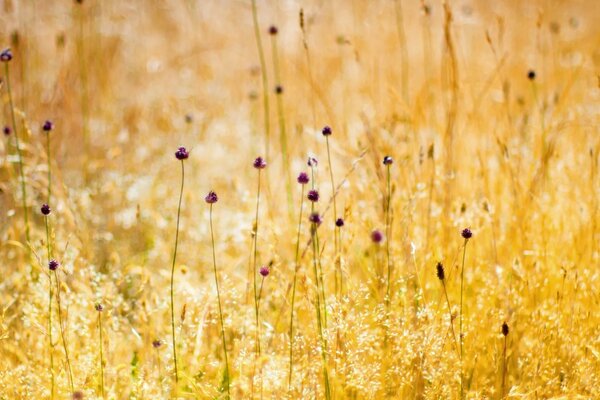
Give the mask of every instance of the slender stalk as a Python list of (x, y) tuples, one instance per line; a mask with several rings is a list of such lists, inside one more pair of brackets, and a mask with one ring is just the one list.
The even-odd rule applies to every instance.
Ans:
[(105, 397), (104, 373), (103, 343), (102, 320), (101, 316), (102, 312), (98, 310), (98, 324), (99, 336), (100, 366), (101, 389), (101, 391), (102, 398), (104, 399)]
[(292, 384), (293, 364), (293, 343), (294, 339), (293, 332), (294, 312), (297, 274), (299, 267), (299, 259), (300, 237), (301, 230), (302, 224), (303, 208), (304, 200), (304, 185), (302, 185), (301, 202), (300, 209), (298, 226), (296, 247), (295, 256), (295, 265), (293, 282), (292, 289), (291, 311), (290, 322), (290, 329), (289, 333), (290, 337), (289, 362), (289, 370), (288, 391), (291, 391)]
[(50, 155), (51, 157), (50, 140), (50, 136), (49, 132), (47, 132), (46, 137), (46, 150), (47, 154), (48, 174), (48, 178), (47, 199), (47, 204), (51, 204), (51, 160)]
[(60, 297), (60, 282), (57, 270), (54, 270), (57, 290), (57, 296), (58, 314), (60, 330), (65, 356), (68, 369), (69, 377), (69, 381), (72, 395), (75, 392), (74, 389), (73, 375), (68, 350), (62, 318), (61, 304)]
[(172, 330), (173, 357), (174, 363), (176, 385), (178, 382), (178, 371), (176, 347), (175, 326), (174, 301), (174, 276), (178, 243), (179, 229), (182, 198), (184, 186), (185, 169), (183, 160), (181, 160), (181, 170), (182, 174), (177, 216), (175, 245), (174, 249), (172, 265), (171, 271), (170, 290), (171, 326)]
[[(52, 301), (53, 297), (52, 278), (52, 274), (50, 273), (48, 274), (49, 280), (49, 291), (48, 314), (48, 324), (49, 344), (50, 362), (51, 384), (51, 399), (53, 400), (55, 397), (55, 384), (54, 363), (53, 350), (52, 327)], [(49, 231), (48, 216), (45, 216), (46, 239), (47, 251), (48, 263), (52, 259), (52, 255), (50, 243), (50, 236)]]
[(506, 398), (505, 397), (505, 392), (506, 372), (506, 365), (507, 357), (506, 359), (507, 349), (507, 337), (505, 334), (504, 338), (503, 357), (502, 379), (501, 396), (502, 399)]
[(332, 192), (334, 232), (334, 246), (335, 252), (334, 256), (336, 269), (335, 272), (336, 275), (335, 284), (336, 293), (340, 296), (343, 291), (342, 284), (341, 267), (341, 263), (339, 257), (339, 232), (340, 228), (336, 226), (337, 215), (336, 195), (332, 165), (330, 151), (329, 139), (329, 135), (325, 135), (326, 141), (328, 160)]
[(386, 300), (386, 304), (388, 311), (390, 306), (391, 300), (390, 290), (391, 280), (391, 272), (392, 268), (391, 263), (390, 249), (391, 235), (391, 189), (390, 168), (390, 164), (386, 164), (387, 174), (387, 193), (386, 216), (386, 245), (387, 267), (387, 279)]
[(450, 303), (445, 282), (445, 280), (441, 280), (442, 283), (445, 296), (448, 309), (449, 316), (454, 346), (456, 351), (458, 352), (458, 346), (456, 340), (455, 329), (454, 331), (452, 312)]
[[(255, 362), (259, 361), (261, 353), (260, 338), (259, 309), (258, 295), (256, 278), (257, 272), (257, 246), (259, 222), (259, 213), (260, 197), (261, 169), (258, 169), (257, 198), (255, 219), (254, 228), (254, 242), (253, 265), (253, 286), (254, 292), (255, 314), (255, 322), (256, 326), (255, 339)], [(262, 392), (262, 377), (261, 379), (261, 394)]]
[(227, 392), (227, 398), (230, 399), (230, 383), (229, 372), (228, 357), (225, 338), (223, 317), (220, 294), (218, 279), (216, 259), (214, 235), (212, 219), (212, 211), (214, 205), (210, 204), (210, 210), (209, 214), (211, 235), (212, 247), (213, 262), (215, 282), (216, 289), (217, 293), (219, 313), (221, 326), (221, 330), (225, 363), (226, 386)]
[(465, 239), (463, 249), (463, 253), (461, 271), (460, 297), (460, 303), (459, 326), (460, 355), (460, 364), (461, 368), (460, 379), (460, 385), (461, 399), (464, 399), (463, 370), (464, 341), (463, 322), (463, 303), (464, 281), (464, 270), (466, 250), (466, 246), (468, 242), (468, 239)]
[(403, 21), (403, 14), (401, 0), (395, 0), (395, 8), (396, 24), (397, 32), (400, 44), (401, 62), (401, 72), (402, 90), (404, 101), (408, 103), (409, 97), (409, 79), (408, 56), (406, 36)]
[(252, 8), (253, 22), (257, 46), (261, 68), (261, 72), (263, 91), (263, 97), (265, 140), (265, 156), (269, 160), (270, 123), (269, 92), (265, 58), (261, 38), (256, 5), (256, 0), (252, 0)]
[(30, 243), (30, 234), (28, 218), (27, 199), (26, 185), (24, 173), (23, 160), (20, 145), (18, 132), (15, 115), (13, 102), (10, 82), (9, 67), (8, 62), (4, 62), (5, 66), (6, 84), (10, 107), (13, 129), (15, 136), (16, 148), (18, 156), (18, 161), (21, 184), (22, 200), (22, 204), (24, 216), (26, 239), (27, 243)]

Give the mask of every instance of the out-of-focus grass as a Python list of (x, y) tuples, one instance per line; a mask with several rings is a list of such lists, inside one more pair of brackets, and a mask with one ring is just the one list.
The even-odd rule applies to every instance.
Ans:
[[(509, 398), (600, 398), (599, 235), (599, 137), (600, 4), (592, 0), (564, 2), (456, 2), (362, 1), (256, 2), (264, 49), (270, 24), (278, 26), (278, 53), (291, 174), (305, 171), (308, 154), (320, 159), (316, 177), (321, 199), (315, 207), (324, 214), (319, 239), (327, 305), (327, 364), (333, 399), (460, 398), (460, 359), (454, 347), (445, 295), (436, 275), (436, 262), (443, 261), (452, 315), (458, 316), (463, 227), (470, 227), (474, 233), (466, 252), (464, 306), (464, 381), (466, 398), (500, 399), (503, 362), (502, 322), (508, 322), (506, 389)], [(180, 144), (189, 148), (175, 281), (175, 305), (181, 397), (216, 398), (221, 394), (224, 364), (212, 263), (208, 208), (202, 198), (211, 189), (220, 195), (212, 210), (233, 398), (259, 397), (255, 363), (251, 263), (256, 177), (251, 161), (266, 150), (261, 78), (250, 1), (117, 2), (113, 1), (53, 2), (4, 0), (0, 5), (0, 44), (12, 48), (11, 82), (25, 168), (32, 241), (26, 244), (14, 135), (0, 138), (0, 399), (49, 398), (48, 286), (44, 220), (38, 210), (47, 196), (46, 142), (40, 125), (48, 118), (56, 125), (51, 134), (53, 187), (50, 222), (55, 258), (60, 259), (61, 302), (76, 389), (89, 398), (101, 397), (96, 302), (104, 303), (104, 385), (108, 398), (170, 398), (174, 383), (170, 332), (169, 283), (180, 173), (174, 152)], [(324, 398), (323, 369), (314, 305), (316, 297), (308, 219), (303, 224), (300, 267), (297, 285), (293, 388), (288, 392), (289, 326), (298, 208), (290, 217), (279, 135), (272, 135), (261, 203), (258, 263), (272, 266), (260, 299), (263, 398)], [(388, 315), (385, 302), (386, 246), (371, 244), (370, 232), (386, 229), (386, 170), (382, 158), (393, 155), (391, 218), (392, 301)], [(336, 297), (333, 213), (326, 143), (319, 129), (332, 126), (330, 141), (338, 213), (346, 220), (339, 237), (345, 294)], [(59, 341), (53, 346), (58, 399), (71, 396), (63, 353)], [(11, 125), (6, 83), (1, 84), (2, 124)], [(273, 63), (267, 50), (266, 70), (275, 90)], [(277, 132), (277, 109), (271, 106), (271, 132)], [(300, 186), (293, 186), (293, 205), (299, 205)], [(298, 21), (303, 8), (306, 49)], [(53, 339), (60, 336), (55, 318)]]

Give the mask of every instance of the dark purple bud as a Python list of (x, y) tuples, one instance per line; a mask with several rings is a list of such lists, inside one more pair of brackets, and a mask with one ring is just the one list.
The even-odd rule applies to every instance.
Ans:
[(317, 167), (318, 165), (318, 161), (317, 159), (313, 157), (309, 157), (308, 160), (307, 165), (311, 167)]
[(509, 333), (509, 327), (507, 323), (505, 321), (502, 325), (502, 335), (506, 337)]
[(95, 306), (95, 310), (99, 312), (102, 312), (104, 310), (104, 306), (100, 303), (96, 303)]
[(283, 86), (281, 85), (276, 85), (275, 89), (275, 93), (278, 94), (282, 94), (283, 92)]
[(527, 75), (528, 79), (532, 81), (535, 80), (536, 76), (536, 72), (533, 70), (529, 70)]
[(50, 132), (53, 128), (53, 124), (50, 120), (46, 120), (43, 125), (42, 128), (44, 132)]
[(463, 238), (467, 240), (471, 238), (473, 234), (472, 235), (472, 231), (468, 228), (466, 228), (462, 230), (461, 235)]
[(445, 278), (445, 273), (443, 265), (441, 262), (438, 262), (436, 266), (437, 272), (437, 277), (441, 280), (443, 281)]
[(324, 136), (328, 136), (332, 134), (332, 131), (330, 127), (329, 126), (325, 126), (324, 128), (323, 126), (322, 133)]
[(270, 26), (269, 30), (269, 34), (272, 35), (276, 35), (278, 32), (278, 28), (276, 26), (272, 25), (273, 26)]
[(261, 267), (259, 272), (263, 277), (267, 277), (269, 275), (270, 271), (268, 267), (264, 266), (262, 267)]
[(161, 340), (157, 339), (153, 340), (152, 344), (154, 348), (158, 349), (162, 344)]
[(184, 160), (188, 158), (189, 156), (189, 152), (184, 148), (186, 147), (179, 147), (177, 151), (175, 153), (176, 158), (179, 160)]
[(0, 54), (0, 61), (4, 62), (8, 62), (12, 60), (12, 53), (9, 47), (8, 49), (4, 49)]
[(41, 207), (41, 213), (46, 216), (50, 214), (51, 213), (51, 209), (48, 204), (43, 204)]
[(335, 225), (338, 227), (343, 227), (345, 223), (343, 218), (337, 218), (335, 222)]
[(266, 161), (261, 157), (257, 157), (254, 161), (253, 164), (254, 168), (259, 169), (264, 169), (267, 165)]
[(3, 131), (4, 135), (8, 136), (9, 135), (11, 134), (11, 128), (8, 126), (4, 126)]
[(394, 162), (392, 157), (390, 156), (385, 156), (383, 160), (383, 164), (386, 165), (390, 165), (394, 163), (392, 162)]
[(320, 225), (322, 221), (321, 217), (318, 212), (313, 212), (309, 217), (310, 222), (311, 222), (317, 225)]
[(59, 263), (59, 262), (53, 259), (49, 261), (48, 266), (51, 271), (53, 271), (57, 270), (60, 264)]
[(297, 179), (298, 183), (302, 184), (303, 185), (309, 183), (309, 176), (305, 172), (301, 172), (298, 176)]
[(205, 199), (206, 203), (211, 204), (213, 204), (217, 202), (218, 201), (218, 197), (216, 193), (214, 191), (210, 191), (206, 196)]
[(310, 190), (308, 193), (307, 198), (312, 202), (318, 202), (319, 198), (319, 192), (316, 190)]
[(383, 235), (381, 231), (377, 230), (373, 230), (371, 233), (371, 240), (375, 243), (381, 243), (383, 240)]

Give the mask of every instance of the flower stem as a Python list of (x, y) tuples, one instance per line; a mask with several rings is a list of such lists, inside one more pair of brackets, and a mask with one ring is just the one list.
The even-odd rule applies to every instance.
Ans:
[(101, 312), (98, 312), (98, 318), (99, 340), (100, 362), (100, 367), (101, 389), (101, 393), (103, 400), (105, 397), (104, 376), (103, 353), (103, 340), (102, 323)]
[[(260, 194), (261, 172), (259, 168), (258, 171), (257, 196), (254, 230), (254, 242), (253, 265), (253, 270), (252, 274), (254, 295), (255, 311), (255, 322), (256, 326), (255, 339), (255, 362), (259, 360), (261, 354), (260, 337), (259, 310), (258, 296), (256, 276), (257, 274), (257, 255), (258, 251), (257, 248), (258, 238), (259, 216)], [(262, 377), (261, 379), (261, 394), (262, 392)]]
[(228, 357), (225, 338), (223, 317), (220, 294), (218, 279), (216, 259), (214, 233), (212, 219), (212, 204), (210, 204), (210, 210), (209, 215), (211, 236), (213, 261), (214, 272), (216, 291), (217, 291), (218, 305), (220, 319), (223, 347), (225, 362), (225, 370), (226, 380), (225, 380), (227, 392), (227, 398), (230, 399), (230, 383), (229, 372)]
[(174, 304), (174, 276), (178, 243), (180, 219), (181, 207), (184, 185), (185, 172), (183, 160), (181, 160), (181, 183), (178, 207), (176, 227), (176, 236), (171, 271), (170, 290), (171, 322), (172, 334), (173, 356), (176, 386), (178, 382), (178, 371), (176, 347), (175, 327)]
[(463, 249), (463, 253), (461, 271), (460, 297), (460, 303), (459, 326), (459, 331), (460, 353), (460, 365), (461, 369), (460, 374), (460, 385), (461, 399), (465, 398), (464, 397), (463, 372), (463, 357), (464, 353), (463, 349), (464, 345), (463, 320), (463, 302), (464, 274), (464, 270), (466, 250), (468, 239), (465, 239)]
[[(54, 362), (53, 351), (52, 328), (52, 302), (53, 296), (52, 279), (52, 275), (53, 274), (49, 273), (49, 291), (48, 314), (48, 326), (49, 344), (50, 362), (51, 384), (51, 399), (53, 400), (55, 395), (55, 385)], [(49, 226), (48, 221), (48, 216), (45, 216), (46, 239), (47, 251), (48, 263), (52, 257), (50, 242)]]
[(51, 160), (50, 155), (51, 157), (50, 138), (50, 132), (47, 132), (46, 137), (46, 146), (48, 170), (48, 177), (47, 198), (47, 204), (51, 204)]
[(391, 281), (391, 274), (392, 270), (390, 250), (391, 234), (391, 187), (390, 168), (390, 164), (386, 165), (387, 169), (387, 193), (386, 216), (386, 245), (387, 267), (387, 281), (386, 298), (385, 300), (388, 311), (389, 310), (391, 299), (390, 289)]
[(256, 0), (252, 0), (252, 8), (253, 22), (259, 57), (261, 68), (261, 72), (263, 91), (264, 124), (265, 134), (265, 155), (268, 160), (269, 158), (270, 127), (269, 89), (268, 86), (268, 81), (266, 69), (266, 64), (263, 50), (257, 13)]
[(60, 297), (60, 282), (57, 270), (54, 270), (57, 289), (57, 296), (58, 314), (60, 330), (65, 356), (68, 369), (69, 377), (69, 381), (72, 395), (74, 392), (74, 386), (72, 370), (66, 340), (64, 328), (62, 318), (61, 304)]
[(337, 227), (335, 223), (338, 216), (337, 212), (336, 197), (336, 193), (334, 181), (330, 151), (329, 139), (329, 135), (325, 135), (326, 141), (328, 160), (332, 193), (333, 210), (334, 232), (334, 246), (335, 252), (334, 256), (335, 264), (335, 286), (336, 294), (341, 295), (343, 292), (343, 286), (341, 270), (341, 261), (339, 257), (339, 227)]

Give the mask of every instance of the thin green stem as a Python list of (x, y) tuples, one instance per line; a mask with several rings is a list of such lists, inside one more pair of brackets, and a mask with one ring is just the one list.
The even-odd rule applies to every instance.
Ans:
[(385, 300), (388, 311), (389, 310), (391, 299), (390, 289), (391, 283), (391, 274), (392, 270), (390, 249), (391, 235), (391, 185), (390, 170), (390, 166), (391, 165), (387, 164), (387, 194), (386, 217), (386, 245), (387, 267), (387, 279), (386, 300)]
[(50, 136), (50, 132), (46, 132), (46, 142), (47, 162), (48, 172), (47, 174), (48, 178), (47, 199), (48, 206), (51, 202), (51, 159)]
[(503, 360), (502, 377), (501, 398), (504, 399), (505, 397), (505, 392), (506, 372), (506, 365), (507, 357), (506, 359), (507, 349), (507, 336), (504, 336)]
[[(254, 295), (255, 311), (255, 323), (256, 327), (255, 338), (255, 362), (258, 362), (261, 354), (260, 335), (259, 312), (258, 294), (256, 278), (257, 272), (257, 252), (258, 254), (257, 245), (258, 241), (259, 215), (261, 176), (261, 169), (258, 169), (257, 197), (254, 227), (254, 242), (253, 265), (253, 270), (252, 275)], [(262, 376), (261, 378), (261, 394), (262, 392)], [(263, 371), (261, 367), (259, 371)]]
[(217, 293), (219, 313), (220, 319), (222, 338), (224, 355), (225, 361), (225, 368), (227, 396), (228, 400), (230, 397), (230, 382), (229, 373), (228, 356), (227, 352), (225, 335), (224, 330), (224, 323), (223, 316), (218, 279), (216, 259), (214, 233), (212, 219), (212, 211), (214, 205), (210, 204), (210, 210), (209, 215), (211, 235), (212, 247), (213, 262), (215, 282), (216, 289)]
[(335, 282), (335, 286), (336, 294), (340, 295), (343, 291), (342, 288), (341, 263), (339, 257), (339, 227), (336, 226), (337, 215), (336, 193), (331, 159), (330, 150), (329, 139), (329, 135), (325, 135), (326, 141), (330, 177), (332, 193), (333, 211), (334, 233), (334, 246), (335, 252), (334, 256), (335, 264), (335, 273), (336, 277)]
[[(51, 384), (51, 399), (53, 400), (55, 395), (55, 384), (54, 363), (53, 350), (52, 327), (52, 303), (53, 295), (52, 280), (52, 276), (49, 272), (49, 291), (48, 314), (48, 324), (49, 344), (50, 362)], [(46, 239), (47, 251), (48, 263), (52, 257), (50, 242), (49, 226), (48, 221), (48, 216), (45, 216)]]
[(461, 399), (464, 399), (463, 370), (464, 341), (463, 324), (463, 302), (464, 274), (464, 270), (466, 251), (466, 246), (468, 242), (468, 239), (465, 239), (463, 249), (463, 253), (461, 271), (460, 297), (460, 303), (459, 326), (459, 331), (460, 353), (460, 364), (461, 368), (460, 379), (460, 385)]
[(182, 174), (177, 216), (176, 229), (176, 234), (174, 250), (171, 270), (170, 291), (171, 324), (172, 332), (173, 355), (176, 386), (178, 382), (178, 371), (176, 347), (174, 303), (174, 276), (178, 243), (180, 219), (181, 207), (184, 185), (185, 172), (183, 159), (181, 162), (181, 170)]
[(60, 330), (65, 356), (68, 369), (69, 377), (69, 381), (72, 395), (74, 392), (74, 386), (72, 370), (68, 350), (62, 318), (61, 304), (60, 297), (60, 281), (58, 275), (58, 270), (54, 270), (57, 289), (57, 296), (58, 314)]
[(18, 163), (21, 182), (22, 204), (24, 216), (25, 230), (27, 243), (30, 243), (30, 234), (28, 218), (27, 199), (26, 185), (24, 173), (23, 160), (20, 145), (18, 132), (15, 115), (10, 83), (9, 66), (7, 61), (5, 65), (6, 83), (11, 113), (13, 128), (15, 135), (16, 148), (18, 156)]
[(290, 337), (289, 362), (289, 370), (288, 391), (291, 391), (292, 384), (293, 364), (293, 342), (294, 334), (293, 330), (294, 314), (295, 298), (296, 290), (297, 274), (299, 267), (299, 259), (300, 237), (301, 232), (303, 211), (304, 197), (304, 186), (302, 184), (301, 201), (298, 226), (296, 248), (295, 252), (294, 275), (292, 289), (291, 311), (290, 322), (290, 329), (289, 333)]
[(442, 279), (442, 283), (445, 296), (447, 304), (450, 322), (451, 326), (451, 330), (453, 339), (454, 346), (456, 351), (458, 352), (458, 348), (456, 340), (455, 329), (454, 331), (452, 312), (448, 294), (447, 290), (444, 279), (443, 281)]
[(263, 98), (265, 138), (265, 155), (267, 159), (269, 159), (270, 125), (269, 92), (265, 58), (261, 38), (256, 5), (256, 0), (252, 0), (252, 8), (253, 22), (259, 57), (261, 68), (261, 72), (263, 91)]
[(103, 356), (103, 339), (101, 311), (98, 311), (98, 318), (99, 340), (100, 362), (100, 367), (101, 389), (101, 393), (103, 400), (105, 397), (104, 373)]

